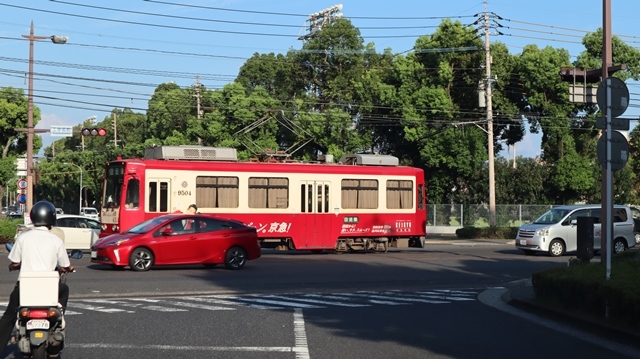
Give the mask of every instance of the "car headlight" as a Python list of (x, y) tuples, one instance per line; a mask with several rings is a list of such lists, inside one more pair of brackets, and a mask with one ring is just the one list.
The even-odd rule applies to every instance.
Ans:
[(538, 236), (547, 236), (549, 233), (549, 228), (544, 228), (536, 230), (535, 235)]
[(106, 246), (118, 246), (123, 243), (129, 240), (128, 238), (126, 239), (122, 239), (115, 241), (107, 243)]

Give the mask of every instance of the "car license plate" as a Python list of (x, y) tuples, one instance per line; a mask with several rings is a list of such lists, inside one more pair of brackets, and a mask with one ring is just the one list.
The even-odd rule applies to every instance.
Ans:
[(93, 259), (97, 258), (97, 251), (91, 251), (91, 258)]
[(520, 240), (520, 245), (527, 245), (527, 241), (525, 240)]
[(26, 327), (27, 330), (36, 329), (49, 329), (50, 324), (48, 320), (40, 319), (32, 319), (27, 322)]

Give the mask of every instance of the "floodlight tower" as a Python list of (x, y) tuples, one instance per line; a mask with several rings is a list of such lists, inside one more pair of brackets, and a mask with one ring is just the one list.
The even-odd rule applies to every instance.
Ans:
[(308, 33), (299, 37), (298, 36), (298, 40), (307, 40), (314, 37), (322, 28), (324, 25), (342, 17), (343, 15), (341, 12), (343, 5), (342, 4), (338, 4), (328, 8), (312, 14), (308, 17), (307, 21), (309, 22)]

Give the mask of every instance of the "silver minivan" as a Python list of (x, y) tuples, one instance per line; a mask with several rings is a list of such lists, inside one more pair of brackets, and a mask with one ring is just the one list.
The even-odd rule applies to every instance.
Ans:
[[(600, 203), (591, 205), (567, 205), (554, 207), (542, 215), (532, 223), (524, 224), (519, 228), (515, 243), (517, 249), (522, 250), (525, 254), (532, 255), (538, 252), (546, 252), (552, 256), (561, 256), (568, 252), (577, 251), (577, 217), (594, 217), (594, 251), (600, 250), (601, 245), (601, 225), (600, 220), (602, 216)], [(634, 222), (629, 206), (614, 205), (613, 217), (612, 253), (620, 253), (636, 244), (634, 233)]]

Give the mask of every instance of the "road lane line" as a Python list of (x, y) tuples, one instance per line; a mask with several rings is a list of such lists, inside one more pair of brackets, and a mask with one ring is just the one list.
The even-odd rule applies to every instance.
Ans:
[(310, 359), (304, 319), (303, 313), (301, 308), (294, 308), (294, 326), (295, 346), (294, 350), (296, 354), (296, 359)]
[(249, 352), (294, 352), (297, 347), (238, 347), (216, 346), (183, 346), (161, 345), (124, 344), (87, 343), (65, 343), (65, 348), (98, 349), (123, 349), (127, 350), (132, 349), (163, 350), (190, 351), (240, 352), (240, 351)]

